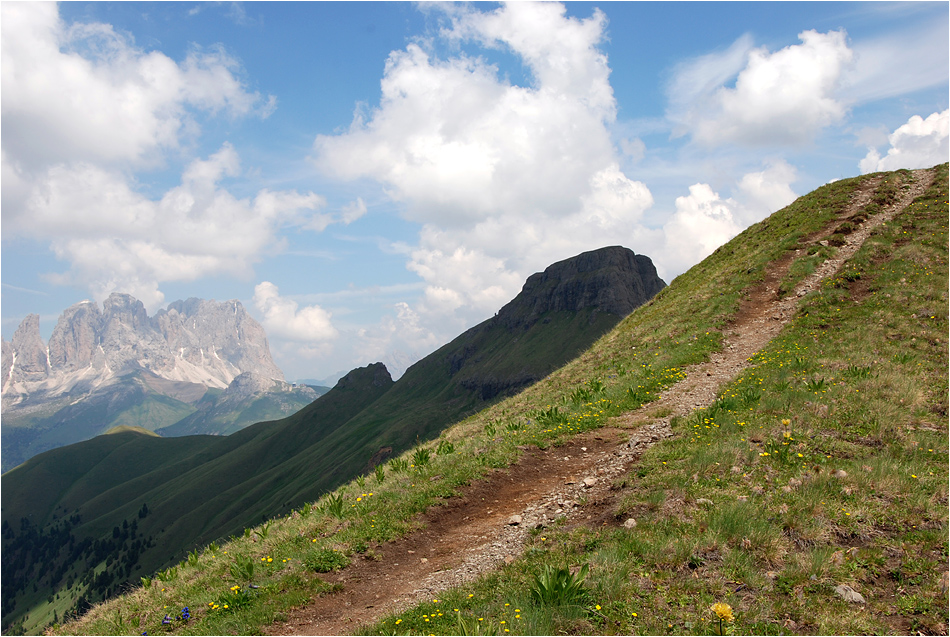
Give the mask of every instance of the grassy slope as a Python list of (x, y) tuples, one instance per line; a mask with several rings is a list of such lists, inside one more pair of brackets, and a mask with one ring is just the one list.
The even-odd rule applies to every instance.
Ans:
[[(38, 471), (44, 457), (27, 464), (28, 471), (13, 471), (3, 490), (15, 496), (4, 503), (3, 519), (14, 525), (26, 514), (39, 526), (54, 522), (53, 514), (78, 511), (83, 522), (74, 528), (76, 538), (110, 536), (114, 526), (133, 519), (144, 502), (153, 513), (137, 527), (142, 536), (154, 538), (154, 545), (140, 551), (138, 565), (145, 574), (175, 561), (193, 547), (233, 534), (320, 495), (365, 469), (370, 458), (382, 448), (407, 449), (417, 440), (430, 438), (447, 424), (475, 411), (497, 397), (483, 395), (479, 387), (487, 382), (492, 392), (511, 391), (503, 379), (514, 378), (521, 383), (535, 381), (581, 350), (594, 334), (604, 333), (620, 319), (605, 313), (553, 313), (517, 336), (496, 325), (471, 330), (409, 370), (397, 386), (389, 380), (364, 396), (340, 387), (301, 411), (280, 421), (260, 423), (220, 440), (191, 435), (175, 448), (156, 446), (151, 454), (137, 450), (128, 473), (111, 474), (105, 462), (91, 468), (84, 460), (75, 464), (84, 468), (66, 478), (77, 485), (66, 492), (54, 487), (41, 497), (52, 500), (39, 511), (30, 502), (33, 480), (21, 478)], [(87, 455), (87, 447), (97, 449), (101, 443), (81, 443), (63, 453), (61, 464), (73, 464), (68, 454)], [(451, 364), (464, 354), (469, 356), (453, 378)], [(16, 607), (30, 608), (22, 597)], [(110, 481), (110, 475), (121, 475), (121, 480)]]
[(39, 415), (21, 415), (4, 416), (3, 434), (5, 438), (3, 453), (3, 466), (5, 471), (44, 451), (90, 439), (115, 426), (132, 425), (154, 430), (175, 423), (195, 411), (195, 407), (171, 397), (157, 393), (139, 378), (130, 377), (124, 380), (120, 390), (106, 395), (97, 395), (79, 403), (66, 405), (52, 411), (46, 410)]
[[(276, 420), (297, 412), (312, 402), (311, 398), (295, 391), (257, 395), (240, 400), (222, 400), (222, 392), (207, 392), (195, 406), (198, 409), (170, 425), (155, 430), (162, 436), (169, 437), (191, 435), (228, 435), (255, 423)], [(322, 388), (321, 395), (327, 392), (330, 388)]]
[[(738, 632), (901, 632), (947, 625), (946, 604), (937, 580), (947, 563), (947, 441), (947, 171), (943, 165), (935, 188), (905, 215), (875, 234), (841, 277), (802, 302), (801, 314), (712, 408), (673, 423), (678, 436), (650, 450), (623, 485), (619, 515), (639, 518), (638, 530), (555, 530), (529, 548), (523, 559), (463, 591), (446, 592), (443, 604), (462, 609), (462, 618), (484, 617), (486, 631), (501, 631), (503, 618), (514, 632), (711, 632), (709, 604), (723, 600), (734, 607)], [(78, 633), (161, 630), (161, 618), (172, 609), (190, 606), (191, 620), (174, 619), (166, 629), (195, 634), (257, 632), (285, 608), (326, 589), (314, 572), (409, 529), (411, 516), (494, 466), (508, 465), (526, 442), (544, 445), (574, 431), (597, 426), (676, 380), (678, 367), (705, 359), (719, 345), (719, 331), (737, 307), (744, 289), (761, 278), (764, 266), (794, 248), (798, 239), (832, 220), (861, 178), (827, 185), (749, 229), (682, 277), (576, 360), (520, 395), (466, 420), (443, 435), (445, 456), (434, 453), (429, 464), (406, 471), (394, 463), (380, 477), (341, 488), (343, 522), (330, 514), (327, 498), (320, 510), (307, 506), (261, 530), (260, 535), (209, 548), (166, 580), (100, 606), (64, 631)], [(592, 564), (589, 604), (552, 608), (530, 602), (531, 577), (543, 564)], [(456, 617), (422, 624), (425, 605), (380, 623), (375, 632), (460, 632)], [(837, 600), (830, 587), (848, 582), (869, 598), (868, 610)], [(250, 578), (232, 569), (245, 557), (258, 566)], [(586, 403), (569, 399), (579, 388), (595, 392), (597, 400)], [(803, 254), (794, 276), (803, 276), (813, 255)], [(880, 192), (899, 185), (904, 174), (891, 174)], [(710, 509), (696, 505), (700, 497), (714, 502)], [(437, 472), (443, 479), (432, 483), (424, 476)], [(524, 610), (515, 623), (514, 606)]]

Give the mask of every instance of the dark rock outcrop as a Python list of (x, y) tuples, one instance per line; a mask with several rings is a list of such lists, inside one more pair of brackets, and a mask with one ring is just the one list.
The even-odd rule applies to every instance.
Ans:
[(542, 272), (529, 276), (519, 295), (498, 312), (496, 319), (510, 329), (530, 327), (546, 313), (554, 311), (576, 312), (585, 309), (593, 309), (623, 318), (651, 298), (667, 285), (657, 276), (656, 268), (649, 257), (635, 254), (632, 250), (618, 245), (583, 253), (577, 256), (551, 265)]

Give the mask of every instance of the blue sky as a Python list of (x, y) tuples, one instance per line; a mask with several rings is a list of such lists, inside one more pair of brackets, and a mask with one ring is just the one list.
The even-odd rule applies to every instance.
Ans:
[(397, 376), (409, 364), (491, 315), (518, 292), (526, 276), (583, 251), (617, 243), (651, 257), (668, 283), (745, 227), (828, 181), (877, 170), (928, 166), (948, 160), (948, 3), (921, 3), (534, 3), (500, 4), (318, 3), (2, 3), (2, 334), (8, 340), (27, 313), (39, 313), (45, 338), (66, 306), (117, 291), (132, 293), (153, 312), (180, 298), (239, 299), (266, 328), (275, 358), (289, 379), (324, 377), (381, 359)]

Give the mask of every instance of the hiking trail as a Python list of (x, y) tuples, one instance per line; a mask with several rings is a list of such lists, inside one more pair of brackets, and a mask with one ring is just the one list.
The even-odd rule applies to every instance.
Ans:
[(869, 202), (881, 178), (868, 180), (855, 194), (838, 220), (822, 231), (802, 239), (802, 247), (768, 266), (764, 281), (749, 291), (732, 323), (726, 326), (722, 351), (710, 355), (710, 361), (685, 368), (686, 377), (664, 391), (658, 400), (610, 420), (605, 427), (573, 437), (561, 446), (526, 450), (518, 462), (506, 469), (496, 469), (485, 478), (464, 488), (461, 494), (419, 516), (422, 528), (400, 539), (374, 548), (375, 559), (359, 559), (343, 570), (322, 576), (327, 582), (343, 584), (342, 591), (318, 597), (288, 614), (288, 620), (271, 625), (269, 635), (340, 635), (434, 597), (450, 587), (462, 585), (520, 556), (531, 530), (565, 517), (566, 526), (621, 526), (624, 522), (615, 517), (613, 481), (628, 472), (646, 448), (672, 435), (671, 419), (713, 404), (721, 388), (749, 365), (748, 358), (768, 344), (794, 315), (800, 298), (817, 288), (855, 254), (875, 228), (893, 218), (929, 187), (935, 175), (929, 170), (915, 170), (912, 182), (898, 201), (861, 224), (829, 258), (784, 298), (777, 291), (793, 260), (811, 245), (826, 239), (839, 221), (850, 216)]

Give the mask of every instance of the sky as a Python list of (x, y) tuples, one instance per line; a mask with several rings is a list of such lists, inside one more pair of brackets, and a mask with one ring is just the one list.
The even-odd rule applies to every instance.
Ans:
[(528, 275), (587, 250), (618, 244), (650, 257), (668, 283), (747, 227), (824, 183), (873, 171), (926, 167), (948, 160), (949, 3), (828, 2), (696, 3), (667, 2), (414, 4), (397, 2), (55, 3), (0, 3), (0, 144), (2, 151), (1, 333), (8, 342), (26, 314), (39, 313), (42, 337), (48, 338), (62, 310), (80, 301), (125, 291), (143, 302), (151, 315), (179, 298), (238, 299), (265, 328), (275, 360), (289, 379), (322, 379), (380, 360), (398, 377), (411, 364), (495, 313), (518, 293)]

